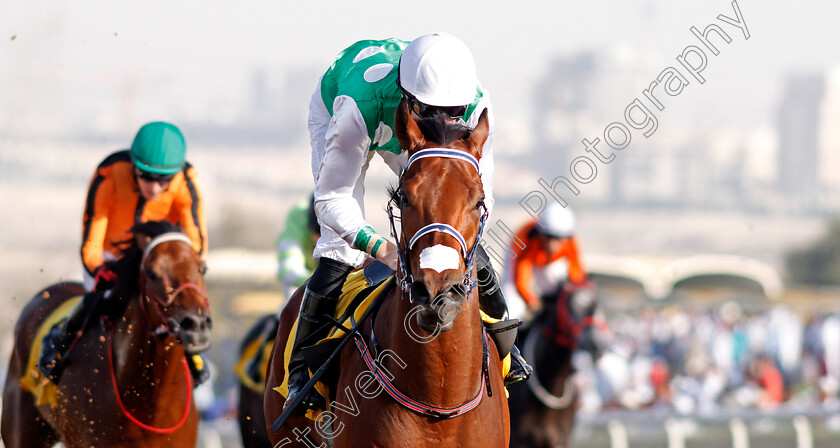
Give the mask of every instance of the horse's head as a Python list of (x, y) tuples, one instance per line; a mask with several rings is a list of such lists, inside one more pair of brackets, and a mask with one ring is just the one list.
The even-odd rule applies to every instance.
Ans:
[(190, 239), (182, 233), (171, 231), (158, 234), (153, 237), (138, 230), (134, 233), (139, 247), (143, 250), (139, 276), (141, 295), (141, 306), (151, 325), (178, 338), (187, 354), (197, 354), (209, 349), (212, 323), (204, 279), (205, 265), (198, 255), (192, 248)]
[(483, 112), (474, 131), (442, 115), (415, 120), (403, 103), (396, 113), (395, 129), (401, 148), (408, 151), (409, 162), (391, 199), (400, 208), (402, 229), (401, 258), (403, 287), (423, 309), (417, 316), (420, 327), (427, 331), (446, 331), (452, 328), (455, 319), (472, 289), (475, 252), (481, 226), (486, 214), (483, 189), (478, 166), (482, 147), (489, 134), (487, 110)]
[(596, 289), (590, 282), (580, 284), (566, 283), (562, 289), (555, 294), (549, 296), (544, 320), (546, 336), (554, 340), (557, 344), (572, 349), (580, 348), (594, 354), (598, 351), (597, 332), (599, 321), (595, 313), (599, 310)]

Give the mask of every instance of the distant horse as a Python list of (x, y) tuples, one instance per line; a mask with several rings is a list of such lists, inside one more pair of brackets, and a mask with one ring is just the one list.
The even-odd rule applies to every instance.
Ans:
[[(273, 448), (268, 436), (264, 412), (264, 396), (265, 386), (264, 377), (249, 377), (248, 385), (240, 381), (239, 386), (238, 420), (244, 448)], [(239, 350), (241, 355), (251, 355), (244, 353), (249, 349), (255, 349), (260, 350), (266, 341), (261, 341), (266, 333), (277, 326), (276, 315), (270, 314), (262, 317), (248, 330)], [(272, 333), (269, 343), (273, 344), (274, 333)], [(249, 366), (245, 365), (243, 370), (247, 370)], [(252, 373), (245, 371), (246, 375)], [(258, 345), (256, 348), (252, 344)]]
[[(388, 210), (392, 220), (392, 231), (396, 233), (391, 203), (397, 203), (401, 216), (399, 287), (392, 288), (376, 315), (363, 324), (361, 336), (347, 344), (341, 353), (339, 379), (332, 386), (332, 412), (322, 412), (317, 422), (301, 417), (290, 417), (277, 434), (268, 432), (274, 446), (298, 444), (305, 438), (316, 446), (330, 438), (335, 447), (508, 447), (509, 417), (498, 351), (483, 329), (475, 285), (475, 250), (487, 215), (477, 163), (489, 131), (487, 111), (483, 112), (475, 129), (445, 121), (442, 117), (414, 120), (405, 107), (397, 109), (395, 132), (403, 149), (408, 151), (409, 163), (391, 197)], [(271, 389), (282, 384), (284, 374), (283, 355), (302, 294), (299, 289), (283, 312), (269, 368), (265, 404), (266, 421), (272, 423), (281, 413), (285, 399)]]
[(574, 372), (571, 360), (574, 351), (579, 348), (592, 352), (596, 350), (594, 332), (596, 323), (594, 316), (597, 306), (594, 287), (590, 283), (580, 284), (568, 284), (557, 293), (549, 295), (544, 301), (544, 309), (525, 332), (520, 333), (523, 356), (534, 366), (534, 373), (527, 383), (510, 387), (511, 425), (511, 448), (566, 448), (573, 429), (577, 398), (571, 377)]
[(69, 448), (108, 447), (195, 447), (197, 439), (199, 417), (192, 399), (192, 380), (185, 356), (199, 353), (209, 348), (211, 319), (203, 276), (204, 264), (192, 248), (189, 239), (168, 223), (151, 222), (134, 226), (135, 237), (119, 259), (108, 266), (117, 274), (117, 282), (108, 300), (126, 300), (124, 316), (110, 325), (93, 328), (85, 333), (68, 355), (68, 363), (57, 387), (55, 405), (45, 404), (36, 406), (33, 395), (21, 388), (19, 380), (25, 375), (30, 375), (27, 365), (36, 331), (48, 315), (70, 298), (84, 294), (83, 287), (77, 283), (57, 283), (38, 293), (22, 311), (15, 328), (15, 343), (3, 397), (2, 436), (7, 448), (33, 448), (50, 447), (60, 440)]

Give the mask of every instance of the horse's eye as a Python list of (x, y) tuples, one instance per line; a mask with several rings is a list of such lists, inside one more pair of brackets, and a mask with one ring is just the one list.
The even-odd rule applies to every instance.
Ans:
[(161, 279), (160, 278), (158, 274), (151, 270), (147, 270), (149, 271), (146, 271), (146, 274), (149, 279), (150, 280), (154, 282), (155, 282)]
[(479, 200), (476, 205), (476, 209), (478, 209), (480, 210), (485, 207), (485, 202), (484, 198), (483, 198)]
[(408, 197), (404, 192), (400, 192), (399, 197), (400, 207), (406, 207), (410, 205)]

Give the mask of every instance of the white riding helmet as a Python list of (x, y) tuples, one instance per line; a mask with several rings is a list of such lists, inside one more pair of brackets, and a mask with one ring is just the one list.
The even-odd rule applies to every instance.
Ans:
[(416, 38), (404, 49), (399, 66), (399, 78), (401, 87), (421, 102), (429, 105), (445, 107), (466, 105), (472, 103), (476, 95), (477, 86), (476, 69), (472, 54), (466, 45), (456, 37), (447, 33), (430, 33)]
[(543, 232), (551, 236), (559, 238), (565, 238), (570, 237), (574, 234), (575, 221), (575, 217), (570, 208), (563, 206), (556, 202), (552, 201), (541, 214), (541, 218), (543, 222)]

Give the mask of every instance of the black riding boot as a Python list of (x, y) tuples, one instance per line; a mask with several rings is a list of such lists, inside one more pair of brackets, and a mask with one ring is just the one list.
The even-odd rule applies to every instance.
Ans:
[(38, 369), (55, 384), (57, 384), (63, 372), (70, 349), (84, 332), (97, 313), (96, 311), (103, 299), (104, 291), (93, 291), (85, 294), (67, 318), (54, 325), (42, 341), (42, 353), (38, 362)]
[(286, 403), (291, 402), (291, 398), (301, 393), (306, 393), (301, 403), (304, 408), (315, 409), (326, 409), (325, 399), (313, 389), (304, 392), (303, 389), (310, 378), (301, 348), (311, 345), (326, 335), (331, 327), (323, 322), (321, 316), (334, 314), (343, 284), (352, 267), (331, 259), (322, 257), (311, 278), (301, 303), (295, 338), (288, 367), (289, 371), (288, 386), (289, 390)]
[[(486, 314), (495, 319), (506, 320), (509, 316), (506, 301), (502, 292), (500, 282), (483, 247), (479, 245), (476, 253), (477, 257), (477, 276), (479, 292), (479, 301), (480, 307)], [(511, 358), (511, 363), (509, 371), (505, 378), (505, 385), (515, 384), (526, 380), (531, 376), (533, 369), (521, 355), (517, 347), (513, 345), (510, 352)]]

